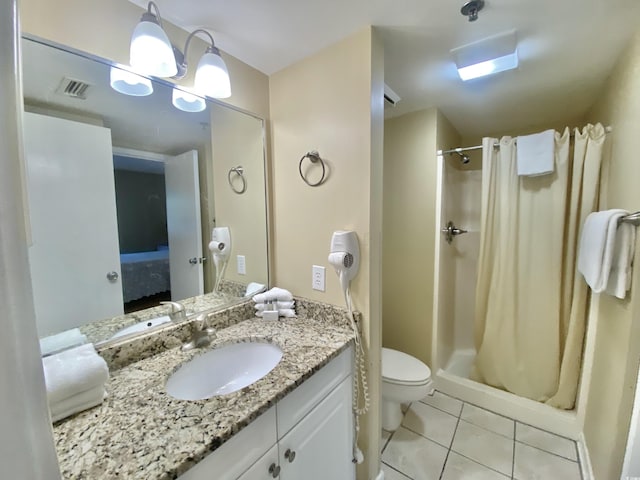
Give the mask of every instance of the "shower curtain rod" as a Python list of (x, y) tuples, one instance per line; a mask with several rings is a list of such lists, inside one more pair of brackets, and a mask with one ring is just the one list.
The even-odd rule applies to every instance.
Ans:
[[(438, 151), (438, 155), (457, 153), (474, 150), (480, 150), (484, 147), (481, 145), (469, 147), (460, 148), (456, 148), (442, 151), (442, 150)], [(605, 126), (605, 133), (610, 133), (612, 130), (612, 126)], [(494, 143), (494, 148), (499, 146), (499, 143)], [(569, 136), (574, 137), (573, 132)]]

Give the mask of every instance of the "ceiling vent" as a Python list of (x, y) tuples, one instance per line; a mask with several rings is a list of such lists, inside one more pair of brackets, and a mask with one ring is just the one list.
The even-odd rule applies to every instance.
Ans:
[(385, 83), (384, 88), (384, 99), (385, 107), (395, 107), (397, 103), (401, 100), (400, 96), (397, 94)]
[(64, 77), (57, 88), (56, 93), (69, 97), (80, 99), (86, 99), (86, 93), (90, 86), (91, 85), (80, 80), (74, 79), (68, 77)]

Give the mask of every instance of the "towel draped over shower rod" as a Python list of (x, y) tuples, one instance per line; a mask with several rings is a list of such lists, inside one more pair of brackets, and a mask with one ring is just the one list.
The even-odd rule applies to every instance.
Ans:
[[(478, 146), (464, 147), (460, 148), (460, 147), (448, 150), (440, 150), (436, 153), (439, 155), (458, 153), (475, 150), (480, 150), (484, 147), (481, 145), (476, 145)], [(612, 130), (612, 126), (605, 126), (605, 133), (610, 133)], [(495, 143), (493, 147), (498, 147), (500, 143)], [(575, 136), (572, 132), (571, 137)]]

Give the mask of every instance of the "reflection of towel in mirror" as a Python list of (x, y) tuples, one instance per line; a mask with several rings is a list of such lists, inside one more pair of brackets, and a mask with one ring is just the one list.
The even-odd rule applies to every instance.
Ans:
[(289, 301), (293, 300), (293, 295), (287, 290), (275, 287), (264, 293), (258, 294), (253, 297), (254, 303), (265, 303), (269, 301)]
[(251, 282), (247, 285), (245, 293), (245, 297), (249, 297), (253, 295), (263, 291), (266, 287), (265, 285), (260, 283), (255, 282)]
[(100, 385), (84, 392), (79, 393), (50, 405), (51, 416), (53, 423), (69, 416), (100, 404), (107, 396), (104, 386)]
[(99, 386), (103, 387), (109, 377), (109, 372), (106, 362), (96, 352), (93, 344), (86, 344), (42, 359), (43, 364), (47, 394), (50, 405), (78, 394)]
[(295, 307), (295, 301), (277, 301), (270, 304), (262, 303), (256, 303), (254, 307), (256, 310), (261, 311), (268, 309), (274, 308), (279, 310), (282, 309), (291, 309)]
[(41, 356), (45, 356), (53, 354), (69, 348), (81, 345), (87, 343), (87, 338), (84, 334), (83, 335), (77, 327), (69, 330), (53, 335), (42, 338), (40, 341)]

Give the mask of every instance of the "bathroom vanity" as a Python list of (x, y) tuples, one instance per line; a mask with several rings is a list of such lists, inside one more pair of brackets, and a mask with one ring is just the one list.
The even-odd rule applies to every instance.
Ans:
[[(352, 332), (342, 311), (326, 305), (304, 309), (304, 301), (299, 303), (299, 318), (268, 322), (255, 318), (234, 323), (228, 312), (219, 312), (220, 320), (212, 319), (218, 328), (217, 336), (207, 349), (182, 352), (175, 340), (179, 326), (170, 326), (142, 337), (117, 344), (101, 353), (110, 365), (111, 377), (107, 385), (108, 397), (102, 405), (73, 416), (54, 425), (54, 435), (63, 478), (124, 478), (157, 479), (180, 478), (186, 480), (213, 479), (286, 479), (338, 478), (343, 479), (356, 478), (352, 457), (353, 424), (351, 410)], [(273, 343), (283, 351), (282, 359), (274, 369), (258, 381), (234, 393), (196, 401), (177, 400), (166, 393), (165, 385), (168, 377), (187, 361), (205, 351), (232, 343), (248, 341)], [(241, 306), (234, 307), (241, 319), (247, 317), (250, 310)]]

